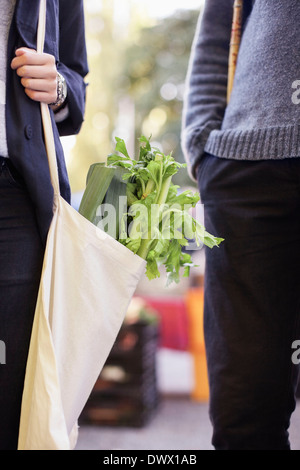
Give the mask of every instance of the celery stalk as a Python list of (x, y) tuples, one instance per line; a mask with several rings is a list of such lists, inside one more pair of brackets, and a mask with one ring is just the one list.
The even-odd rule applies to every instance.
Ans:
[[(187, 166), (175, 161), (171, 154), (165, 156), (159, 149), (151, 147), (149, 139), (142, 135), (140, 139), (139, 160), (133, 159), (128, 154), (125, 142), (121, 138), (116, 138), (117, 143), (114, 153), (108, 156), (106, 166), (96, 164), (91, 166), (88, 174), (87, 185), (79, 211), (95, 224), (99, 223), (96, 215), (99, 205), (104, 203), (116, 208), (108, 216), (101, 214), (103, 222), (103, 227), (116, 224), (116, 237), (118, 241), (142, 258), (146, 260), (146, 274), (149, 280), (160, 276), (159, 267), (164, 265), (167, 273), (168, 283), (172, 282), (180, 282), (179, 269), (184, 267), (184, 276), (188, 276), (190, 267), (194, 266), (190, 254), (185, 252), (184, 248), (189, 246), (189, 241), (194, 239), (198, 247), (203, 243), (210, 248), (218, 246), (224, 240), (208, 233), (205, 229), (190, 213), (190, 209), (196, 206), (200, 198), (199, 194), (189, 190), (178, 193), (178, 186), (172, 184), (172, 177), (178, 170)], [(118, 229), (122, 222), (121, 237)]]

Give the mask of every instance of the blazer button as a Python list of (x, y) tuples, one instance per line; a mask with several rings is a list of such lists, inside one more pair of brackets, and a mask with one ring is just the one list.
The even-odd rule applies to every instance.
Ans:
[(33, 130), (31, 125), (29, 124), (25, 126), (24, 131), (25, 136), (29, 141), (32, 138), (33, 134)]

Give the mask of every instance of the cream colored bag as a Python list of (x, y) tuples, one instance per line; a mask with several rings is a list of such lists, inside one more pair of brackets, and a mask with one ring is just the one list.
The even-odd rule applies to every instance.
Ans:
[[(77, 436), (77, 421), (112, 347), (123, 321), (129, 304), (145, 268), (145, 262), (107, 234), (93, 225), (72, 208), (59, 194), (59, 189), (54, 142), (48, 105), (41, 104), (41, 109), (51, 177), (55, 195), (54, 214), (48, 237), (32, 333), (24, 386), (19, 435), (18, 450), (72, 450), (76, 444)], [(38, 51), (43, 50), (44, 26), (44, 18), (46, 10), (46, 0), (41, 0), (38, 40)]]

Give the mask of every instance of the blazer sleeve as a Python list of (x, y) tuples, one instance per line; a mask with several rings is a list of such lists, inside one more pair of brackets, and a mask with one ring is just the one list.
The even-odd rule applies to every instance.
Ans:
[(196, 180), (196, 168), (204, 152), (205, 145), (211, 131), (221, 127), (226, 107), (228, 63), (229, 51), (234, 0), (206, 0), (203, 12), (200, 14), (192, 48), (186, 82), (186, 93), (184, 101), (181, 139), (183, 152), (188, 165), (189, 175)]
[(57, 65), (58, 71), (65, 77), (67, 85), (67, 101), (68, 111), (66, 119), (61, 121), (56, 123), (61, 136), (76, 134), (79, 132), (84, 119), (86, 95), (86, 84), (84, 79), (88, 72), (88, 67), (85, 37), (85, 26), (83, 0), (59, 0), (59, 59)]

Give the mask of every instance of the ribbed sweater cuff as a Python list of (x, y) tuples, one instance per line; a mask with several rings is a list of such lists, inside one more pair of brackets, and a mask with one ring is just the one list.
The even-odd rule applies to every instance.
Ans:
[(292, 126), (278, 127), (270, 127), (262, 129), (253, 129), (243, 130), (239, 129), (219, 130), (215, 130), (211, 132), (205, 146), (205, 151), (219, 157), (246, 160), (275, 159), (282, 159), (300, 156), (300, 123)]
[(182, 147), (185, 159), (187, 162), (189, 176), (195, 181), (197, 180), (196, 171), (198, 165), (200, 161), (204, 154), (204, 149), (208, 138), (212, 130), (212, 129), (216, 129), (221, 127), (221, 121), (210, 121), (207, 125), (202, 127), (189, 129), (189, 128), (184, 129), (181, 136), (182, 142)]

